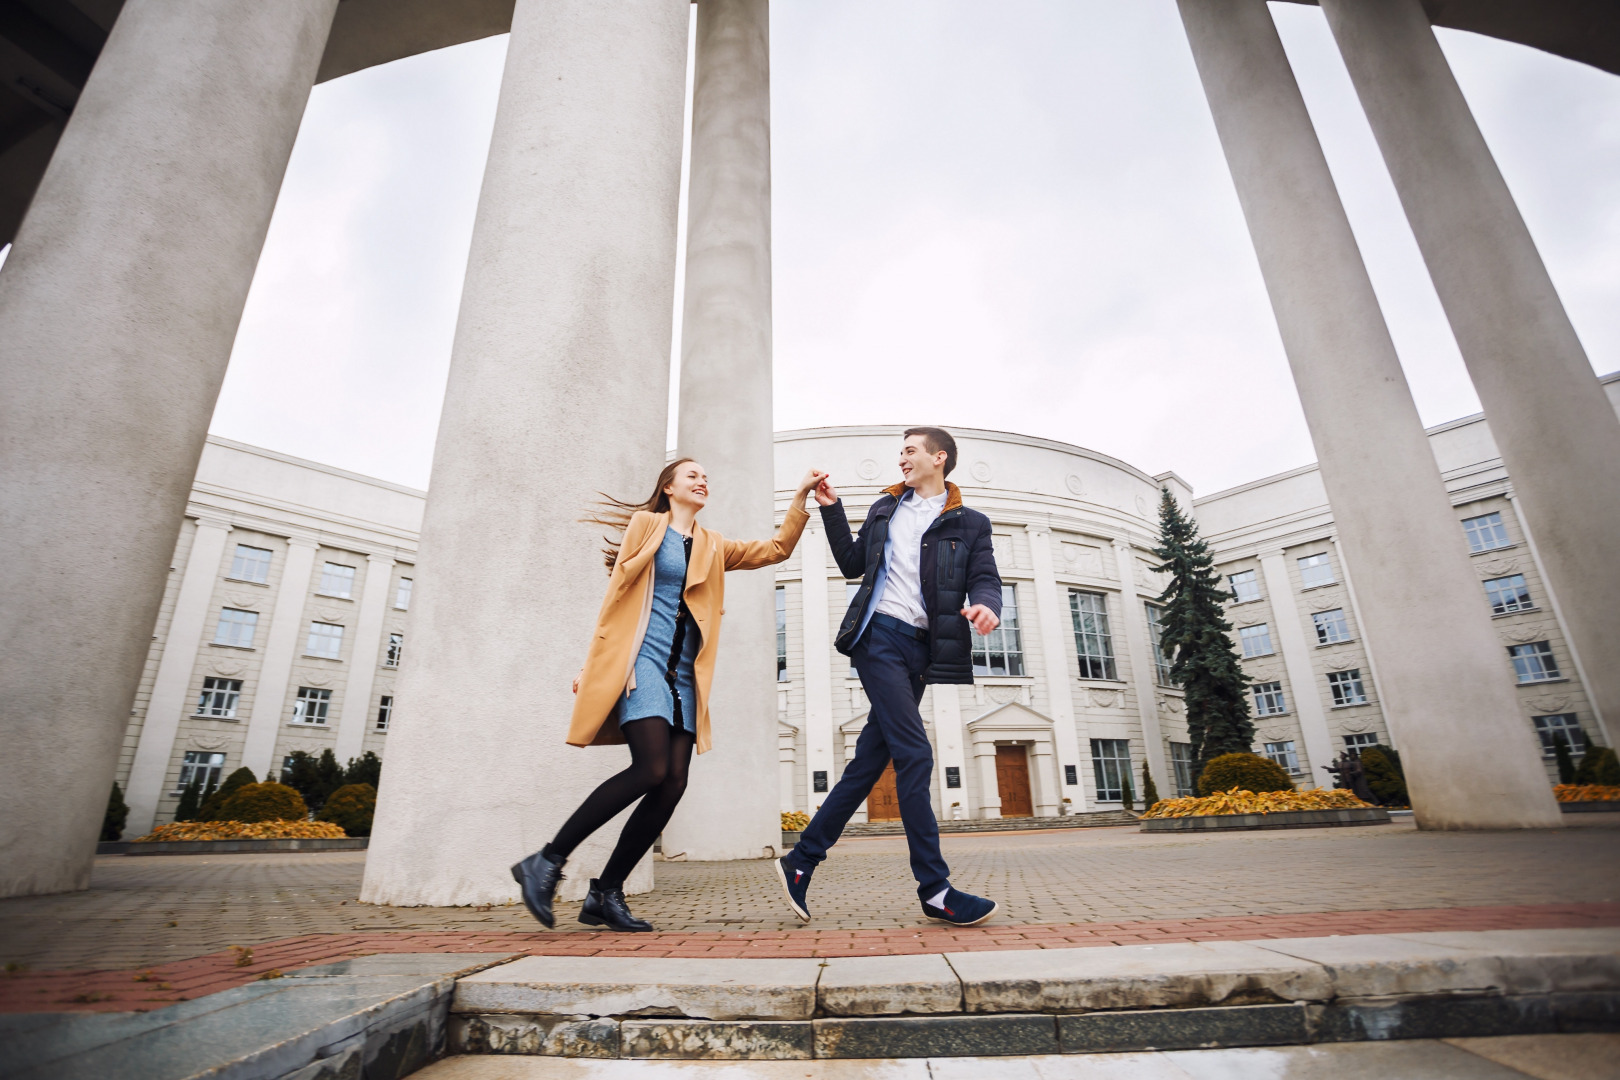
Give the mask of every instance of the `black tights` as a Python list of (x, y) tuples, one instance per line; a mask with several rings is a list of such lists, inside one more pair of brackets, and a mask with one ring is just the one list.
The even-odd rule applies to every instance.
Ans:
[(566, 859), (578, 845), (636, 800), (641, 800), (625, 824), (615, 848), (598, 879), (602, 888), (622, 888), (625, 878), (663, 830), (684, 793), (695, 736), (661, 718), (653, 717), (628, 722), (621, 727), (632, 754), (631, 766), (601, 783), (570, 817), (544, 851), (548, 858)]

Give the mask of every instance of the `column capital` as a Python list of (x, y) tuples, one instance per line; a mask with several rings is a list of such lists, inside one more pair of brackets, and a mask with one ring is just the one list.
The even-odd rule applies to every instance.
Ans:
[(288, 536), (286, 541), (290, 547), (303, 547), (317, 550), (321, 545), (319, 539), (313, 534), (296, 533)]
[(1279, 559), (1284, 556), (1285, 549), (1281, 547), (1274, 547), (1257, 550), (1254, 557), (1262, 561), (1275, 558)]
[(232, 530), (233, 522), (229, 516), (215, 513), (202, 512), (195, 515), (196, 524), (199, 528), (203, 527), (228, 531)]
[(391, 554), (375, 553), (367, 553), (367, 562), (387, 564), (391, 566), (395, 564), (397, 560), (395, 556)]

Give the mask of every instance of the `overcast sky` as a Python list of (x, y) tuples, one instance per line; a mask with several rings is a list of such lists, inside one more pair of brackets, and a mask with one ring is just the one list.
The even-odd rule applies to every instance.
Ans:
[[(953, 0), (772, 0), (775, 419), (778, 429), (831, 424), (926, 422), (1001, 429), (1079, 443), (1155, 473), (1172, 468), (1205, 494), (1314, 459), (1254, 257), (1173, 0), (1005, 0), (992, 8)], [(213, 424), (214, 433), (406, 484), (426, 487), (473, 217), (505, 51), (504, 36), (403, 60), (317, 86), (300, 132)], [(1443, 29), (1439, 37), (1598, 372), (1620, 367), (1620, 78), (1522, 47)], [(1479, 409), (1448, 327), (1319, 8), (1272, 4), (1426, 423), (1439, 423)]]

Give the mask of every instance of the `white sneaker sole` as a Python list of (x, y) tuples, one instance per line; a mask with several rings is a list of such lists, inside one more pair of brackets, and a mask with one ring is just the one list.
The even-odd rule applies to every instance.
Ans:
[(810, 914), (795, 902), (790, 891), (785, 870), (779, 859), (772, 862), (778, 876), (783, 892), (784, 897), (798, 919), (807, 924), (810, 920)]
[(999, 912), (999, 904), (992, 900), (992, 907), (989, 912), (978, 919), (967, 923), (958, 922), (942, 915), (929, 915), (928, 918), (955, 926), (966, 927), (978, 926), (992, 918)]

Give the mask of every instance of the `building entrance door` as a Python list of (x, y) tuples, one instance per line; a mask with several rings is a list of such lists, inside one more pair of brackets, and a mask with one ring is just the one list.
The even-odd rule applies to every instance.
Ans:
[(1001, 807), (1000, 813), (1003, 818), (1033, 817), (1027, 753), (1024, 746), (998, 746), (996, 748), (996, 771)]
[(868, 821), (900, 820), (901, 816), (898, 800), (894, 767), (892, 762), (887, 765), (869, 793), (867, 800)]

